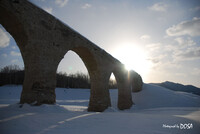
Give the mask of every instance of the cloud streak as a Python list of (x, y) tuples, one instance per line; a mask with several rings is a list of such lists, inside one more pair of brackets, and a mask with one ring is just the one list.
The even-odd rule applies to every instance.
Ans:
[(8, 34), (0, 27), (0, 48), (4, 48), (8, 46), (9, 46), (10, 40), (10, 38)]
[(92, 5), (87, 3), (85, 4), (80, 8), (85, 9), (92, 7), (90, 6)]
[(21, 56), (21, 53), (15, 52), (16, 51), (12, 51), (9, 53), (13, 56)]
[(167, 10), (168, 5), (163, 3), (156, 3), (150, 7), (148, 8), (153, 11), (164, 12)]
[(176, 53), (175, 53), (174, 57), (175, 55), (176, 60), (193, 60), (200, 59), (200, 47), (192, 47), (194, 48), (190, 48), (185, 51), (179, 51)]
[(200, 36), (200, 18), (196, 18), (196, 17), (191, 20), (189, 21), (184, 21), (176, 25), (174, 25), (166, 30), (167, 35), (172, 36), (180, 36), (185, 35), (196, 36)]
[(67, 4), (68, 0), (56, 0), (55, 3), (57, 5), (60, 7), (63, 7)]
[(191, 47), (192, 46), (196, 45), (196, 41), (195, 43), (189, 36), (188, 38), (178, 37), (179, 38), (175, 38), (175, 40), (179, 45), (181, 48)]

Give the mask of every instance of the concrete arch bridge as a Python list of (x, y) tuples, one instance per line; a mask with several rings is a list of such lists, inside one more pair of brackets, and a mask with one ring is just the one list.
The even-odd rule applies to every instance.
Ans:
[(37, 104), (54, 104), (56, 100), (55, 90), (56, 84), (56, 73), (58, 65), (66, 53), (71, 50), (80, 56), (89, 72), (91, 83), (90, 103), (89, 101), (88, 111), (103, 111), (111, 105), (109, 92), (108, 88), (108, 84), (111, 73), (113, 72), (117, 81), (118, 89), (118, 108), (122, 110), (130, 108), (133, 104), (131, 94), (131, 90), (128, 78), (128, 71), (124, 69), (124, 65), (119, 61), (87, 39), (54, 17), (28, 1), (24, 0), (0, 0), (0, 23), (14, 38), (21, 52), (25, 67), (25, 77), (23, 85), (23, 89), (21, 94), (20, 103), (30, 103), (37, 102)]

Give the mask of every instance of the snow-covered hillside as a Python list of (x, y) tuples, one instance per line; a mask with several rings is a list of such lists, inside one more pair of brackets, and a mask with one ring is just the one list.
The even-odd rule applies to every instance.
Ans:
[(133, 100), (135, 104), (131, 109), (122, 111), (117, 109), (117, 90), (110, 90), (112, 106), (102, 113), (94, 112), (87, 112), (87, 106), (89, 102), (90, 89), (70, 89), (58, 88), (56, 89), (57, 103), (56, 105), (51, 105), (31, 106), (27, 104), (22, 105), (18, 104), (22, 87), (23, 86), (15, 86), (11, 85), (0, 87), (0, 134), (69, 134), (131, 134), (135, 133), (148, 134), (182, 133), (193, 133), (200, 134), (200, 96), (181, 92), (176, 92), (157, 86), (148, 84), (144, 84), (143, 90), (137, 93), (133, 93)]

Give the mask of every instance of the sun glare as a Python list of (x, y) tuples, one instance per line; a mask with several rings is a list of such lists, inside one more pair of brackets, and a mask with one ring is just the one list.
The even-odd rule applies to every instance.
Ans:
[(151, 66), (149, 61), (147, 60), (148, 58), (146, 53), (145, 50), (142, 49), (135, 45), (130, 43), (125, 43), (127, 44), (118, 45), (120, 46), (115, 48), (117, 49), (113, 50), (113, 56), (120, 60), (125, 66), (127, 70), (133, 70), (137, 72), (144, 77), (149, 71)]

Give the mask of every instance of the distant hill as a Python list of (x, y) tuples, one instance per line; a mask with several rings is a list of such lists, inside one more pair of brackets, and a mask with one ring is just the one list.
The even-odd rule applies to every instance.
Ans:
[(200, 95), (200, 88), (196, 87), (192, 85), (184, 85), (177, 83), (175, 83), (167, 81), (166, 82), (158, 83), (150, 83), (153, 84), (158, 85), (169, 89), (175, 91), (179, 91), (191, 93), (198, 95)]

